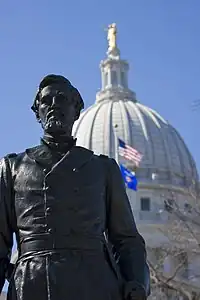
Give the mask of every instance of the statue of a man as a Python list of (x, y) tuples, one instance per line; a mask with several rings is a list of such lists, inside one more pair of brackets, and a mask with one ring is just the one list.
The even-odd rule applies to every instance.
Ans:
[[(71, 134), (74, 122), (79, 118), (80, 112), (84, 105), (83, 101), (78, 91), (65, 77), (57, 75), (48, 75), (41, 82), (32, 108), (44, 131), (40, 145), (27, 149), (24, 153), (6, 155), (0, 162), (0, 288), (2, 289), (6, 277), (9, 281), (8, 300), (114, 300), (145, 300), (149, 293), (149, 271), (146, 261), (146, 253), (144, 240), (138, 232), (134, 220), (118, 166), (114, 160), (104, 156), (97, 156), (92, 151), (76, 146), (76, 141)], [(13, 241), (13, 232), (16, 236), (19, 256), (13, 269), (10, 263), (10, 258)]]

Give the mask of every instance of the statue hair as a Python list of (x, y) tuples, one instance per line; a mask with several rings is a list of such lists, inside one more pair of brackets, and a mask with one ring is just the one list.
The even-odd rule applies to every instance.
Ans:
[(40, 83), (38, 91), (35, 98), (32, 106), (31, 107), (31, 108), (35, 114), (38, 121), (40, 121), (39, 113), (39, 109), (40, 97), (42, 89), (49, 85), (59, 83), (67, 84), (68, 86), (69, 91), (71, 94), (72, 98), (75, 103), (76, 108), (77, 112), (77, 120), (79, 116), (81, 111), (84, 107), (84, 102), (79, 92), (70, 82), (70, 81), (63, 76), (59, 75), (55, 75), (51, 74), (52, 75), (48, 75), (45, 77), (43, 79)]

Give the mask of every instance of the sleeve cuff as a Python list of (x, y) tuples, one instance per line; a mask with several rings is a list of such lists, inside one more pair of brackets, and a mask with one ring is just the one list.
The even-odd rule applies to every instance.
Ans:
[(8, 263), (9, 263), (7, 259), (5, 258), (1, 258), (0, 261), (0, 294), (1, 292), (5, 282), (6, 276), (5, 274), (7, 269)]
[(9, 282), (12, 276), (14, 269), (15, 265), (13, 263), (9, 263), (7, 267), (7, 269), (5, 275), (7, 281)]
[(124, 288), (124, 299), (127, 300), (129, 296), (133, 293), (134, 294), (138, 294), (138, 296), (143, 296), (145, 300), (145, 298), (149, 295), (149, 292), (145, 290), (145, 287), (141, 284), (137, 283), (139, 282), (134, 281), (130, 281), (130, 282), (125, 283)]

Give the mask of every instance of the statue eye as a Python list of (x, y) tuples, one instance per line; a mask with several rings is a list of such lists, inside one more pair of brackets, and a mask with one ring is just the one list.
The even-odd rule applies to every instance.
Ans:
[(45, 95), (45, 96), (41, 98), (41, 104), (50, 105), (52, 101), (52, 97), (49, 95)]
[(62, 101), (66, 100), (66, 95), (62, 93), (58, 93), (56, 96), (56, 98), (59, 100), (57, 101)]

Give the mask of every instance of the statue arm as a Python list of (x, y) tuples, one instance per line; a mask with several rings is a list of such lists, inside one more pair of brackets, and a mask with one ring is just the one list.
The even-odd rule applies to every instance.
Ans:
[(0, 160), (0, 294), (5, 282), (6, 276), (7, 270), (8, 272), (13, 242), (13, 235), (11, 215), (11, 200), (12, 196), (10, 171), (8, 168), (8, 163), (5, 158)]
[[(108, 220), (108, 236), (110, 241), (116, 250), (120, 272), (125, 282), (124, 291), (125, 299), (134, 299), (135, 295), (139, 299), (146, 299), (150, 292), (150, 274), (146, 259), (146, 251), (144, 239), (142, 237), (139, 233), (136, 226), (129, 201), (126, 192), (124, 183), (118, 166), (114, 159), (110, 159), (110, 164), (109, 171), (110, 173), (108, 187), (108, 214), (107, 212)], [(133, 298), (130, 297), (133, 293)]]

